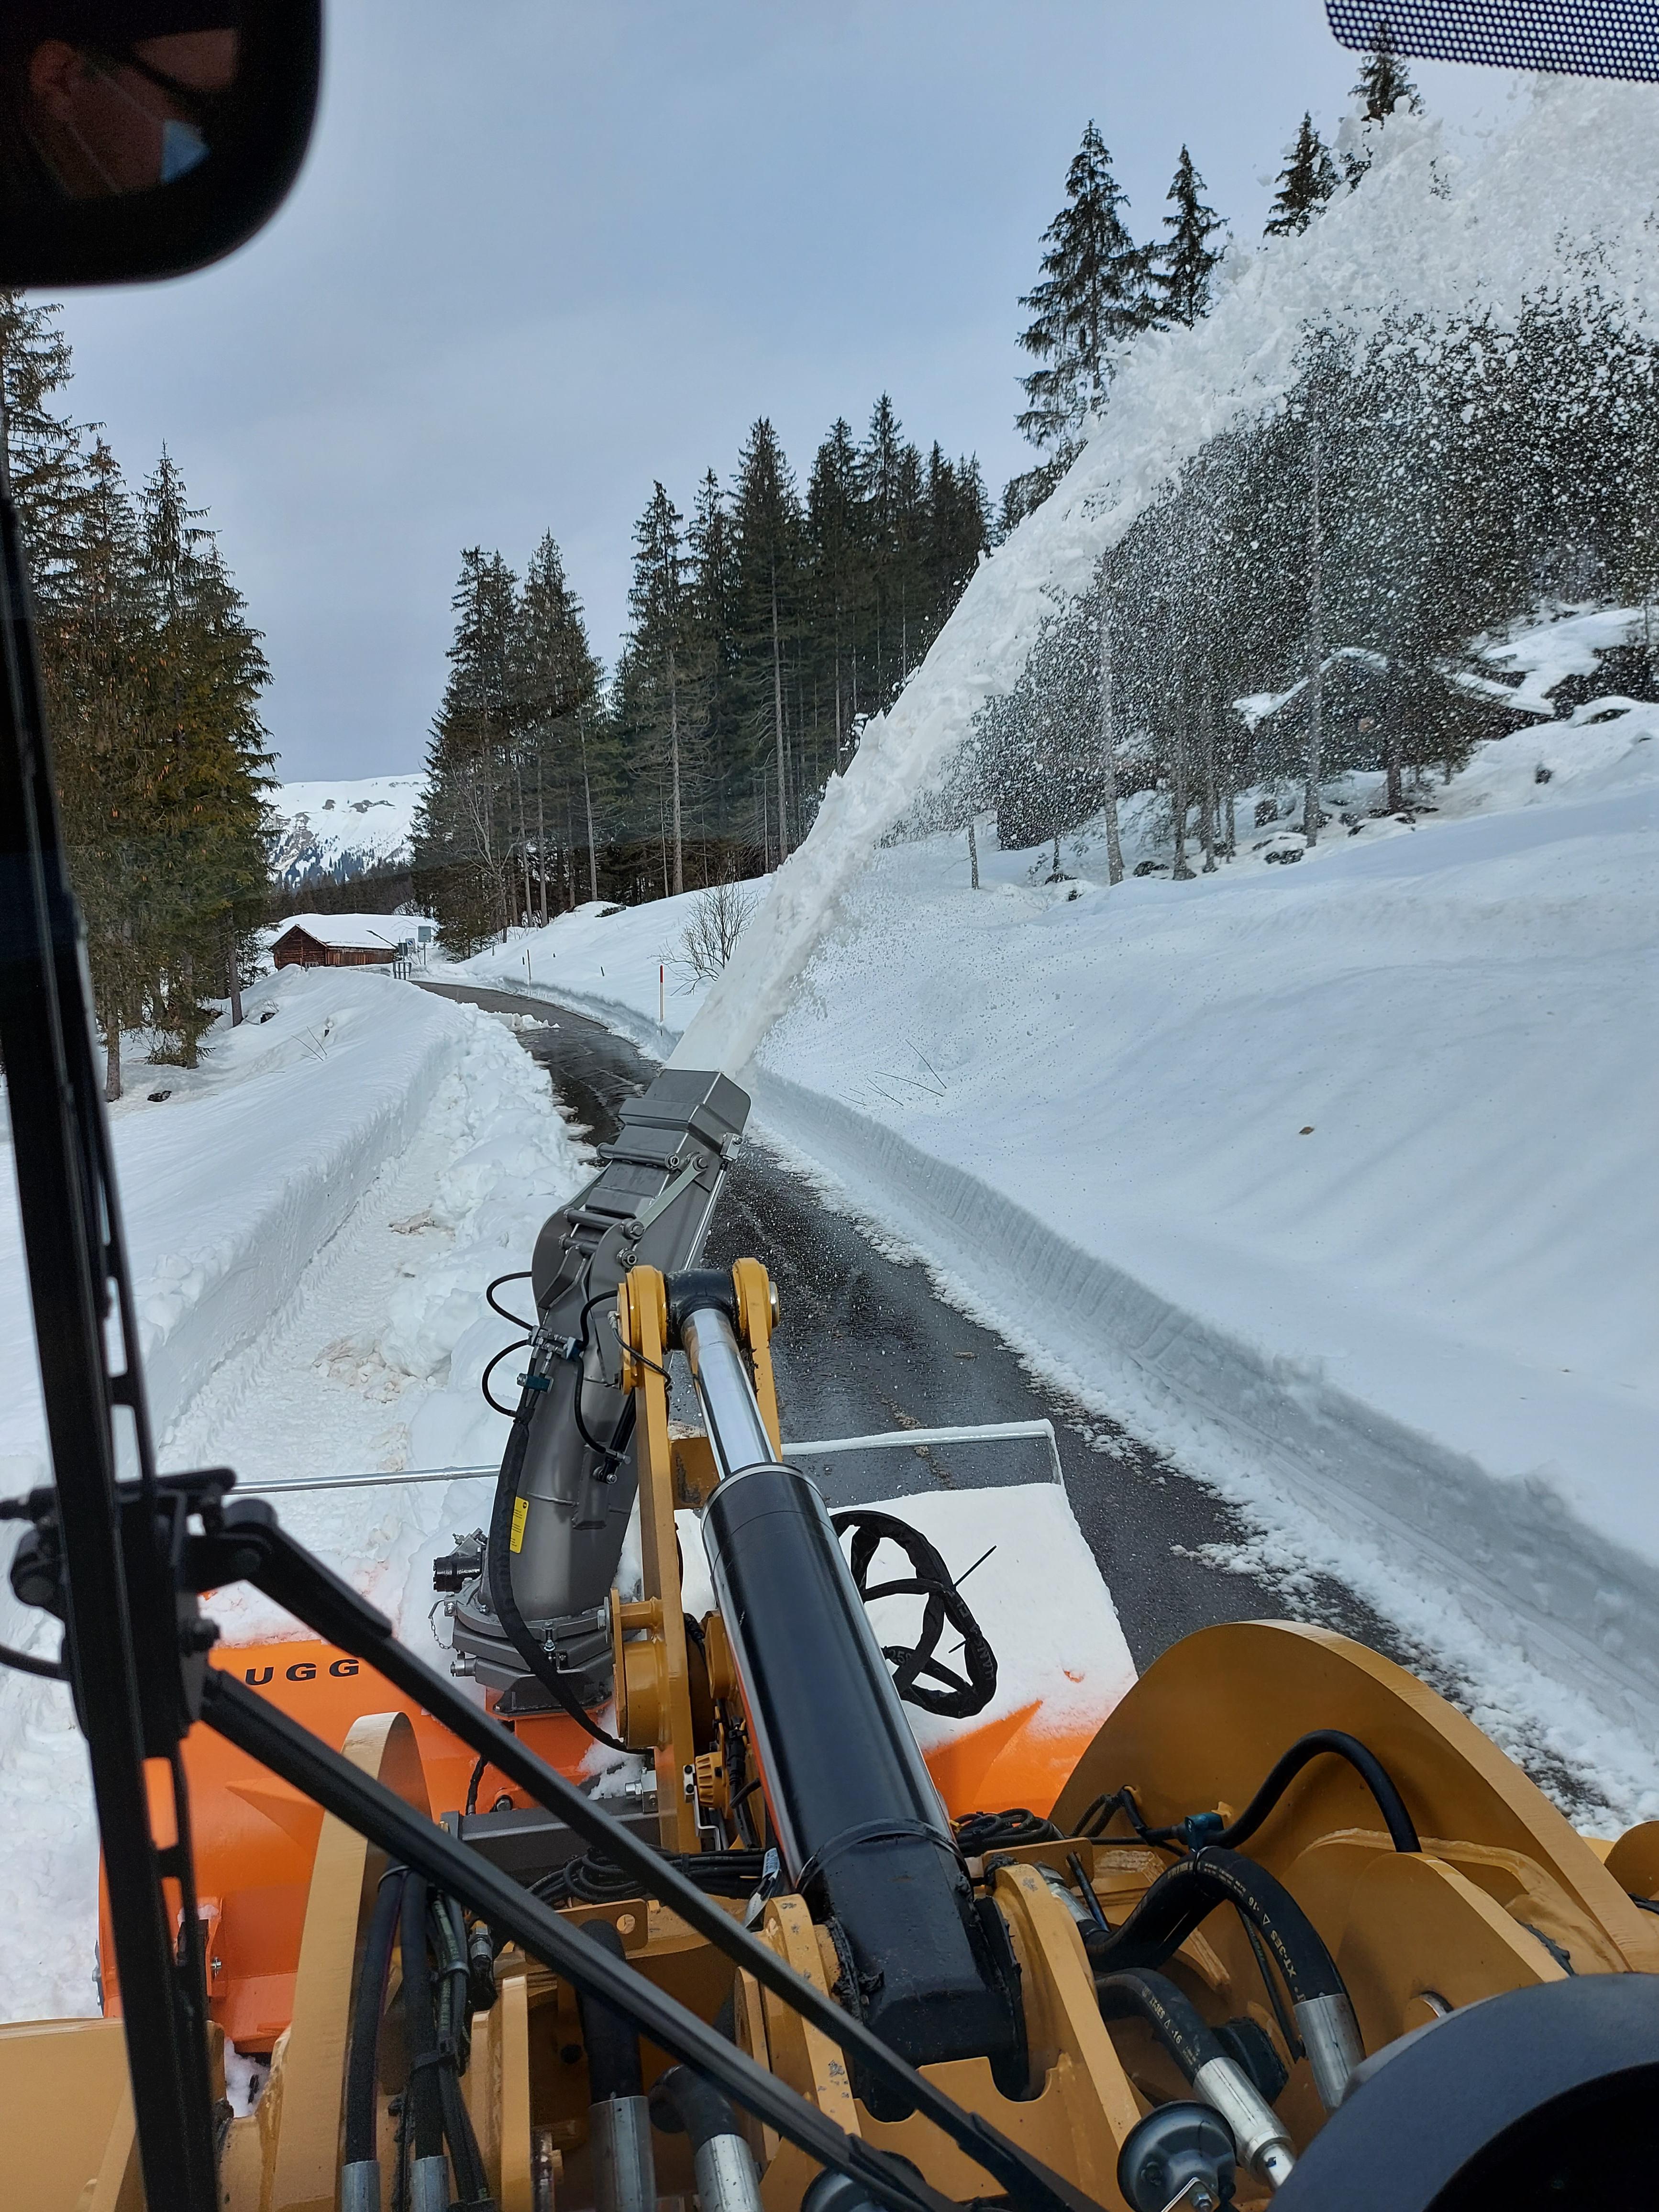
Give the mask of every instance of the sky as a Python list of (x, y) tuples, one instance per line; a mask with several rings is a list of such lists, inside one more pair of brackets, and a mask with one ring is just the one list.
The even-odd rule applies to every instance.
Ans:
[[(1092, 117), (1111, 151), (1137, 235), (1154, 236), (1183, 141), (1207, 182), (1209, 203), (1254, 240), (1304, 107), (1329, 132), (1346, 108), (1358, 58), (1331, 40), (1319, 0), (331, 0), (323, 105), (306, 169), (268, 230), (228, 262), (173, 284), (70, 295), (64, 321), (75, 349), (74, 411), (103, 425), (130, 476), (141, 478), (165, 442), (210, 520), (264, 636), (274, 678), (264, 711), (283, 780), (417, 770), (442, 687), (455, 577), (465, 547), (498, 548), (517, 570), (551, 529), (605, 660), (624, 630), (633, 526), (659, 478), (684, 509), (708, 465), (728, 481), (750, 423), (769, 415), (803, 482), (819, 438), (839, 414), (860, 430), (884, 389), (917, 442), (977, 454), (993, 493), (1031, 458), (1016, 430), (1021, 310), (1076, 143)], [(1413, 70), (1431, 109), (1472, 129), (1498, 112), (1511, 83), (1503, 73), (1425, 64)]]

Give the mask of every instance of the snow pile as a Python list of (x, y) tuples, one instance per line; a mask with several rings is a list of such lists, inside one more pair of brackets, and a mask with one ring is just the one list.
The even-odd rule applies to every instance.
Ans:
[(1304, 234), (1228, 256), (1217, 308), (1194, 329), (1150, 334), (1137, 343), (1115, 381), (1109, 412), (1062, 483), (978, 572), (918, 672), (890, 712), (871, 725), (846, 775), (832, 781), (811, 836), (780, 872), (765, 909), (681, 1049), (684, 1063), (738, 1072), (791, 1000), (799, 975), (880, 839), (939, 775), (984, 700), (1012, 689), (1047, 613), (1089, 588), (1099, 559), (1188, 459), (1219, 432), (1280, 406), (1295, 381), (1303, 334), (1310, 325), (1350, 329), (1363, 338), (1401, 311), (1442, 321), (1485, 316), (1495, 331), (1512, 328), (1529, 299), (1595, 288), (1642, 331), (1659, 328), (1659, 223), (1654, 220), (1653, 100), (1648, 88), (1545, 78), (1477, 159), (1454, 152), (1433, 118), (1396, 116), (1370, 135), (1372, 165), (1359, 191), (1339, 197)]
[[(138, 1093), (114, 1111), (115, 1139), (163, 1468), (230, 1463), (246, 1481), (498, 1458), (506, 1424), (483, 1405), (477, 1382), (483, 1362), (512, 1333), (482, 1305), (491, 1277), (527, 1264), (535, 1231), (586, 1170), (539, 1073), (499, 1021), (369, 972), (295, 969), (250, 992), (247, 1023), (213, 1031), (202, 1069), (158, 1073), (162, 1103)], [(0, 1994), (0, 2016), (30, 2017), (91, 2011), (96, 1851), (81, 1741), (61, 1687), (0, 1673), (0, 1770), (6, 1776), (7, 1844), (0, 1857), (0, 1911), (17, 1935)], [(476, 1520), (488, 1483), (317, 1494), (283, 1501), (283, 1521), (379, 1603), (426, 1650), (434, 1538)], [(13, 1385), (0, 1431), (0, 1485), (8, 1494), (45, 1478), (40, 1419), (9, 1161), (0, 1233), (0, 1333)], [(274, 1608), (228, 1591), (212, 1609), (240, 1639), (283, 1632)], [(57, 1634), (0, 1585), (0, 1641), (51, 1650)]]
[(285, 888), (295, 889), (321, 875), (345, 879), (374, 869), (409, 863), (414, 816), (425, 786), (423, 775), (376, 776), (352, 781), (305, 781), (282, 785), (270, 802), (279, 826), (272, 861), (273, 875)]

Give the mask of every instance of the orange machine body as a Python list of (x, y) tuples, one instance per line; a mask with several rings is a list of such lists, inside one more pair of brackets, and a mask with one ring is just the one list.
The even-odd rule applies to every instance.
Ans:
[[(322, 1813), (319, 1807), (209, 1729), (198, 1724), (184, 1745), (199, 1911), (203, 1920), (210, 2016), (240, 2051), (267, 2051), (290, 2021), (301, 1931)], [(324, 1642), (301, 1642), (218, 1648), (210, 1656), (336, 1749), (363, 1714), (403, 1712), (414, 1727), (432, 1806), (440, 1812), (464, 1808), (476, 1758), (464, 1744), (374, 1670)], [(574, 1778), (592, 1743), (577, 1724), (560, 1716), (520, 1720), (515, 1731), (542, 1759)], [(100, 1864), (99, 1972), (103, 2009), (112, 2016), (120, 2010), (107, 1899)], [(158, 1838), (172, 1833), (171, 1786), (166, 1766), (158, 1760), (149, 1767), (152, 1817)], [(477, 1801), (480, 1809), (529, 1802), (500, 1777), (485, 1771)]]
[[(199, 1911), (203, 1920), (210, 2016), (240, 2052), (267, 2052), (289, 2023), (304, 1917), (322, 1810), (210, 1730), (198, 1725), (185, 1742)], [(237, 1671), (246, 1683), (337, 1750), (360, 1716), (404, 1712), (414, 1727), (432, 1807), (439, 1813), (465, 1807), (475, 1754), (375, 1671), (323, 1642), (300, 1641), (216, 1649), (211, 1663)], [(1046, 1814), (1095, 1732), (1092, 1723), (1070, 1732), (1048, 1729), (1036, 1705), (997, 1720), (955, 1732), (924, 1754), (949, 1810), (955, 1818), (986, 1806), (1022, 1805)], [(552, 1716), (518, 1721), (515, 1733), (545, 1761), (574, 1779), (593, 1742), (572, 1720)], [(106, 1898), (100, 1867), (99, 1975), (104, 2012), (113, 2017), (121, 2009)], [(165, 1765), (150, 1763), (152, 1815), (158, 1838), (171, 1835), (171, 1786)], [(501, 1777), (485, 1771), (477, 1801), (479, 1810), (530, 1802)]]

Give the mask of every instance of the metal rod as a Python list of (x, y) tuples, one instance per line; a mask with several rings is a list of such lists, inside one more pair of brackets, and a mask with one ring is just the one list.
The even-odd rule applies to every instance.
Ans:
[(723, 1480), (752, 1468), (775, 1464), (778, 1456), (761, 1416), (747, 1366), (726, 1313), (713, 1305), (694, 1309), (683, 1316), (680, 1331), (715, 1461)]
[[(1043, 1439), (1048, 1443), (1055, 1482), (1062, 1480), (1053, 1424), (1044, 1419), (1012, 1422), (884, 1431), (862, 1436), (799, 1441), (787, 1447), (788, 1455), (828, 1456), (859, 1451), (916, 1446)], [(237, 1497), (269, 1497), (477, 1479), (495, 1480), (499, 1466), (490, 1464), (395, 1470), (361, 1471), (342, 1475), (289, 1478), (264, 1481), (237, 1480)]]

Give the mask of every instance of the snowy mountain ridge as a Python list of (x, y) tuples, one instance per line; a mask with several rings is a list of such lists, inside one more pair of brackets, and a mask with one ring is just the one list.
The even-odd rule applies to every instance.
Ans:
[(273, 876), (284, 890), (295, 890), (323, 876), (343, 881), (378, 868), (407, 865), (410, 859), (414, 816), (426, 782), (423, 775), (405, 775), (338, 781), (301, 781), (280, 786), (270, 804), (280, 827), (271, 860)]

